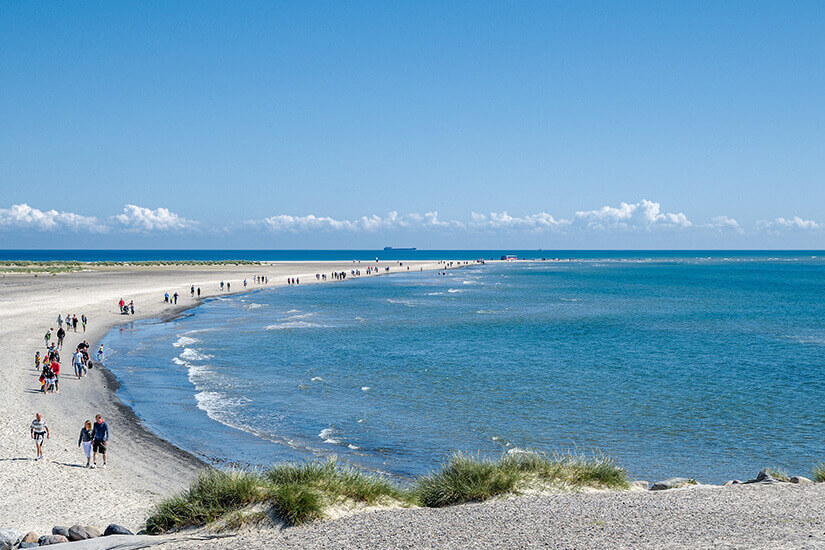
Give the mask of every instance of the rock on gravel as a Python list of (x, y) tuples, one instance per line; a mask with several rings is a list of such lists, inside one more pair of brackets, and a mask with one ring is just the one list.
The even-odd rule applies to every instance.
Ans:
[(13, 550), (16, 548), (22, 537), (21, 533), (14, 529), (0, 529), (0, 550)]
[(769, 469), (766, 468), (760, 471), (755, 479), (746, 481), (745, 484), (774, 484), (785, 483), (787, 482), (774, 478)]
[(683, 486), (697, 484), (694, 480), (678, 477), (676, 477), (654, 483), (650, 490), (654, 491), (661, 490), (665, 490), (683, 487)]
[(75, 525), (69, 528), (69, 533), (68, 537), (70, 541), (77, 541), (90, 539), (100, 537), (101, 533), (100, 530), (94, 527)]
[(59, 526), (54, 526), (52, 529), (52, 535), (60, 535), (65, 537), (68, 538), (69, 532), (68, 534), (68, 529), (67, 527)]
[(104, 536), (119, 535), (134, 535), (131, 531), (124, 527), (117, 524), (111, 524), (107, 526), (104, 532)]
[(68, 543), (69, 539), (65, 536), (57, 534), (59, 535), (47, 535), (41, 536), (38, 542), (40, 546), (44, 546), (57, 544), (64, 543)]
[(21, 542), (22, 543), (37, 543), (39, 539), (39, 537), (36, 532), (30, 531), (23, 538)]
[(811, 479), (801, 476), (792, 476), (789, 481), (792, 483), (799, 484), (807, 484), (814, 483)]

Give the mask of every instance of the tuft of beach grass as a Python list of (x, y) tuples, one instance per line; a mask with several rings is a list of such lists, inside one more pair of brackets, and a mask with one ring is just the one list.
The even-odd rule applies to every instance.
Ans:
[(558, 454), (550, 456), (534, 453), (507, 454), (496, 461), (458, 453), (451, 458), (439, 472), (418, 479), (413, 490), (419, 505), (430, 507), (441, 507), (475, 501), (483, 501), (497, 496), (537, 487), (550, 486), (577, 488), (590, 487), (596, 488), (625, 489), (629, 484), (627, 472), (618, 466), (607, 456), (589, 457), (573, 454)]

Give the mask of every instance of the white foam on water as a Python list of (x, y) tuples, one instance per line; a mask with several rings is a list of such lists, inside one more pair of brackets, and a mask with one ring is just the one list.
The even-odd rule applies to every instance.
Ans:
[(244, 309), (250, 310), (259, 308), (264, 307), (266, 307), (266, 304), (254, 303), (252, 303), (245, 307), (247, 308)]
[(331, 444), (340, 444), (341, 441), (332, 437), (335, 433), (335, 429), (330, 427), (322, 430), (317, 436), (322, 439), (324, 443)]
[(511, 455), (522, 454), (533, 454), (529, 451), (525, 450), (518, 447), (513, 447), (506, 452)]
[(192, 344), (200, 342), (198, 339), (186, 336), (181, 336), (176, 342), (172, 344), (175, 347), (185, 347)]
[(311, 381), (314, 382), (324, 381), (325, 380), (321, 377), (316, 376), (316, 377), (311, 378)]
[(187, 376), (190, 382), (198, 389), (198, 382), (205, 377), (203, 376), (210, 372), (206, 366), (192, 365), (188, 365), (188, 372)]
[(388, 299), (386, 300), (390, 303), (399, 304), (409, 307), (413, 307), (416, 305), (415, 304), (408, 300), (400, 300)]
[(265, 330), (285, 330), (292, 329), (315, 328), (323, 328), (324, 325), (297, 320), (298, 321), (285, 321), (280, 323), (267, 326)]
[(362, 388), (361, 386), (361, 391), (363, 391), (365, 392), (370, 390), (372, 388), (368, 386), (363, 386)]
[(809, 336), (788, 336), (788, 338), (800, 344), (817, 345), (825, 345), (825, 337)]
[(430, 292), (432, 293), (427, 293), (428, 296), (433, 296), (444, 295), (444, 293), (442, 292)]
[(304, 319), (315, 315), (315, 313), (311, 312), (307, 312), (309, 313), (299, 313), (293, 314), (288, 316), (281, 320), (291, 320)]
[(283, 313), (288, 314), (292, 314), (301, 313), (301, 311), (296, 309), (292, 309), (285, 312)]
[(455, 289), (451, 288), (447, 290), (449, 291), (447, 292), (452, 293), (457, 293), (464, 292), (464, 290), (462, 289)]
[(174, 357), (172, 360), (172, 362), (176, 364), (182, 366), (186, 366), (190, 364), (185, 361), (184, 361), (178, 357)]
[(208, 359), (212, 358), (212, 356), (207, 354), (203, 354), (192, 348), (185, 348), (181, 354), (179, 358), (191, 361), (204, 361)]
[(347, 445), (349, 449), (354, 450), (360, 450), (361, 448), (351, 443)]
[(196, 402), (196, 406), (205, 412), (210, 419), (236, 429), (252, 433), (247, 426), (232, 421), (231, 412), (241, 407), (250, 401), (248, 399), (240, 397), (234, 398), (228, 396), (220, 392), (210, 391), (202, 391), (194, 395)]

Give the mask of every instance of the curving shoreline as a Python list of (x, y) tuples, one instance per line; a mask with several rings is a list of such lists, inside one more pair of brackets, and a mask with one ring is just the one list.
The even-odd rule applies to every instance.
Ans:
[[(87, 333), (67, 333), (62, 354), (64, 367), (69, 364), (67, 356), (83, 338), (96, 347), (108, 331), (134, 320), (178, 315), (206, 299), (222, 294), (217, 284), (222, 280), (233, 281), (234, 295), (263, 287), (252, 284), (244, 290), (241, 281), (259, 273), (270, 277), (270, 287), (281, 286), (288, 275), (300, 277), (308, 284), (315, 284), (315, 272), (348, 271), (353, 268), (352, 262), (283, 262), (257, 266), (100, 268), (51, 276), (9, 275), (0, 280), (0, 342), (9, 364), (0, 373), (0, 437), (4, 443), (0, 451), (0, 482), (4, 495), (0, 502), (0, 526), (45, 532), (54, 525), (80, 523), (92, 525), (114, 522), (138, 529), (154, 503), (185, 486), (206, 463), (148, 430), (135, 413), (115, 395), (119, 385), (113, 374), (104, 368), (92, 368), (89, 376), (77, 382), (69, 375), (61, 380), (61, 394), (43, 395), (37, 391), (37, 374), (33, 367), (33, 353), (43, 348), (43, 333), (54, 324), (58, 313), (85, 313), (90, 319)], [(108, 470), (85, 470), (79, 466), (85, 462), (75, 443), (81, 422), (101, 412), (112, 430)], [(28, 436), (28, 426), (35, 412), (42, 412), (53, 434), (45, 449), (45, 461), (33, 462), (33, 446)], [(117, 312), (116, 302), (121, 298), (136, 300), (136, 314), (126, 319)], [(426, 270), (443, 269), (442, 263), (434, 262), (405, 262), (409, 266)], [(165, 291), (181, 293), (178, 305), (164, 304), (162, 296)], [(189, 298), (189, 284), (202, 287), (201, 300)], [(395, 266), (395, 261), (379, 264)]]

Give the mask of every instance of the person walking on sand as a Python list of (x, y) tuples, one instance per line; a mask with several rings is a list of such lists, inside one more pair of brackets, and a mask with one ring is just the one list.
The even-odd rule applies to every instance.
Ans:
[(92, 468), (96, 468), (97, 464), (96, 463), (98, 453), (100, 453), (103, 462), (101, 467), (105, 468), (107, 463), (106, 455), (107, 449), (107, 443), (109, 436), (108, 426), (103, 420), (101, 415), (97, 414), (95, 418), (96, 421), (93, 427), (93, 440), (92, 445), (93, 457)]
[(130, 300), (129, 307), (131, 316), (135, 314), (135, 311), (134, 300)]
[(31, 438), (35, 441), (36, 449), (36, 456), (35, 460), (38, 461), (43, 458), (42, 448), (45, 440), (50, 438), (49, 428), (39, 412), (36, 415), (35, 419), (30, 426), (30, 432)]
[(54, 387), (55, 393), (59, 393), (59, 376), (61, 367), (59, 361), (51, 361), (51, 370), (54, 375)]
[(174, 292), (173, 296), (174, 302), (174, 304), (177, 304), (177, 300), (179, 295), (177, 292)]
[(78, 319), (76, 315), (73, 315), (72, 318), (72, 327), (74, 332), (76, 333), (77, 331)]
[(79, 347), (73, 356), (73, 363), (76, 379), (80, 379), (84, 369), (83, 362), (83, 356), (82, 352)]
[(195, 287), (193, 284), (190, 288), (190, 297), (194, 297), (195, 291)]
[(58, 329), (57, 334), (58, 341), (57, 344), (57, 348), (58, 350), (62, 350), (63, 344), (63, 340), (65, 336), (66, 333), (62, 326)]
[(86, 463), (85, 468), (90, 468), (90, 464), (94, 437), (91, 420), (87, 420), (81, 429), (78, 442), (78, 448), (82, 448), (86, 458)]
[(220, 290), (223, 291), (224, 289), (224, 283), (222, 280), (220, 283)]
[(104, 357), (104, 348), (103, 344), (101, 344), (97, 352), (97, 361), (102, 364)]
[(62, 314), (58, 314), (57, 321), (59, 328), (62, 328), (63, 326), (63, 319), (61, 315)]
[(47, 348), (49, 348), (50, 341), (52, 334), (53, 328), (51, 328), (44, 334), (45, 346)]
[(230, 282), (227, 282), (226, 285), (226, 289), (228, 293), (230, 290)]
[(201, 289), (199, 286), (197, 289), (197, 297), (200, 298), (201, 293)]
[(83, 331), (84, 333), (86, 332), (87, 318), (85, 314), (83, 314), (81, 318)]
[(39, 371), (40, 369), (41, 359), (40, 352), (39, 350), (35, 352), (34, 363), (35, 361), (35, 370)]

